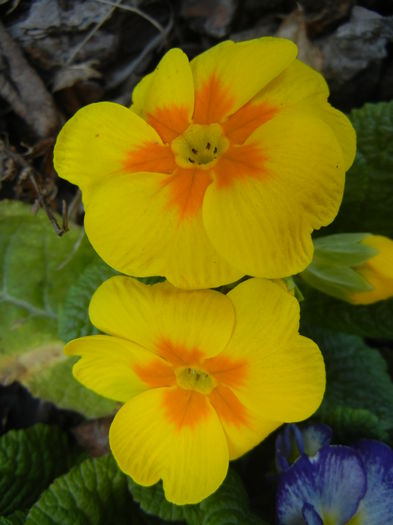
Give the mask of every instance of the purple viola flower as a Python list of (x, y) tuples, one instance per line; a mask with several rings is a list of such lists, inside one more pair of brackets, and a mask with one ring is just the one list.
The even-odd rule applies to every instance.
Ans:
[(302, 456), (287, 470), (280, 475), (277, 498), (277, 517), (279, 525), (393, 525), (393, 451), (385, 444), (370, 440), (363, 440), (355, 447), (335, 445), (324, 446), (314, 457)]
[(275, 453), (277, 470), (280, 472), (289, 468), (290, 464), (294, 462), (298, 457), (304, 455), (313, 456), (324, 446), (330, 443), (332, 435), (332, 429), (324, 424), (312, 424), (302, 428), (295, 424), (287, 424), (277, 436), (275, 444)]

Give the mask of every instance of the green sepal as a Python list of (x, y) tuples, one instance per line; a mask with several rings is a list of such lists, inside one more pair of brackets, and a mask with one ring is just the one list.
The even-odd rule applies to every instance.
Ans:
[(367, 233), (342, 233), (321, 237), (314, 239), (314, 253), (313, 262), (328, 264), (334, 264), (348, 266), (358, 266), (377, 254), (378, 250), (361, 242), (371, 234)]
[(354, 293), (365, 292), (374, 289), (363, 276), (356, 271), (356, 266), (366, 262), (369, 259), (375, 256), (378, 252), (375, 248), (363, 244), (362, 241), (371, 234), (364, 233), (350, 234), (338, 234), (319, 238), (314, 241), (314, 255), (311, 264), (300, 274), (301, 278), (311, 286), (327, 294), (342, 300), (350, 302), (350, 295)]

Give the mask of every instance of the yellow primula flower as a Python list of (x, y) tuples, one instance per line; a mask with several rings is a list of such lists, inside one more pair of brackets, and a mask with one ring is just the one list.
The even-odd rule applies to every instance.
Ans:
[(355, 267), (354, 270), (361, 275), (372, 288), (366, 291), (356, 293), (352, 293), (349, 297), (350, 302), (357, 304), (370, 304), (393, 297), (393, 241), (385, 236), (373, 235), (368, 235), (361, 241), (365, 245), (374, 248), (377, 252), (376, 254), (363, 263)]
[(110, 429), (110, 447), (121, 469), (141, 485), (150, 486), (162, 479), (166, 498), (177, 504), (197, 503), (214, 492), (225, 478), (229, 461), (247, 452), (284, 422), (300, 421), (308, 417), (318, 408), (323, 396), (325, 385), (325, 371), (322, 357), (316, 343), (298, 334), (299, 304), (283, 287), (263, 279), (251, 279), (240, 284), (226, 295), (211, 290), (197, 291), (182, 291), (167, 283), (147, 286), (129, 277), (116, 276), (102, 284), (92, 298), (89, 313), (93, 324), (100, 330), (111, 335), (94, 335), (71, 341), (66, 347), (66, 354), (82, 356), (73, 369), (74, 376), (83, 384), (97, 393), (124, 404), (115, 417)]
[(92, 245), (106, 262), (123, 273), (140, 276), (161, 275), (180, 288), (210, 288), (235, 281), (245, 274), (261, 277), (280, 278), (300, 272), (311, 262), (313, 251), (311, 232), (330, 223), (336, 215), (342, 198), (345, 172), (353, 162), (355, 151), (355, 133), (347, 118), (328, 104), (328, 87), (320, 74), (296, 59), (297, 48), (291, 41), (278, 38), (266, 37), (238, 43), (228, 41), (218, 44), (190, 61), (179, 48), (167, 52), (154, 72), (146, 76), (134, 89), (131, 109), (109, 102), (96, 103), (81, 109), (63, 128), (56, 143), (54, 161), (58, 175), (81, 187), (86, 214), (85, 228)]

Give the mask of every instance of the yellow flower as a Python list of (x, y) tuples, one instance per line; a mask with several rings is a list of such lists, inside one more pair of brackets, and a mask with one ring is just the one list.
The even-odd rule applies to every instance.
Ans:
[(393, 297), (393, 241), (387, 237), (375, 235), (367, 235), (361, 242), (365, 245), (375, 249), (378, 253), (363, 263), (353, 268), (362, 276), (373, 289), (351, 294), (349, 298), (352, 303), (357, 304), (369, 304), (392, 297)]
[(190, 61), (179, 48), (167, 52), (154, 72), (146, 76), (134, 89), (131, 109), (107, 102), (92, 104), (82, 109), (65, 125), (58, 138), (55, 149), (55, 167), (60, 176), (81, 187), (86, 214), (85, 228), (92, 245), (106, 262), (123, 273), (140, 276), (163, 275), (174, 285), (184, 288), (209, 288), (235, 281), (245, 274), (261, 277), (280, 278), (300, 272), (311, 262), (313, 250), (311, 231), (331, 223), (337, 213), (342, 197), (345, 172), (352, 163), (355, 152), (355, 132), (346, 117), (327, 103), (328, 87), (321, 75), (296, 59), (296, 46), (288, 40), (268, 37), (237, 43), (227, 41), (219, 44)]
[(284, 288), (264, 279), (251, 279), (239, 285), (226, 295), (211, 290), (197, 291), (182, 291), (167, 283), (146, 286), (129, 277), (116, 276), (103, 283), (93, 296), (89, 312), (93, 324), (108, 335), (85, 336), (67, 344), (66, 354), (82, 356), (73, 369), (74, 376), (83, 384), (101, 395), (125, 403), (115, 417), (110, 430), (110, 447), (121, 469), (141, 485), (150, 486), (162, 479), (166, 498), (177, 504), (197, 503), (215, 491), (225, 478), (229, 460), (237, 458), (255, 446), (282, 423), (304, 420), (318, 408), (326, 385), (323, 359), (317, 346), (313, 341), (298, 334), (299, 304)]

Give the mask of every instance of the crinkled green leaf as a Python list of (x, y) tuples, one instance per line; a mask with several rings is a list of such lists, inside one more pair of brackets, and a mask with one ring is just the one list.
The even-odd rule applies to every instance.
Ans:
[(97, 333), (97, 329), (91, 324), (88, 314), (88, 309), (91, 298), (93, 294), (101, 283), (117, 273), (116, 271), (111, 268), (102, 261), (98, 260), (87, 267), (77, 280), (75, 284), (70, 288), (60, 313), (59, 322), (59, 334), (61, 339), (66, 342), (76, 338)]
[(358, 429), (358, 436), (385, 438), (389, 435), (393, 435), (393, 384), (387, 369), (387, 364), (378, 350), (367, 346), (360, 337), (346, 334), (341, 334), (319, 330), (313, 326), (305, 332), (318, 343), (324, 356), (326, 366), (327, 382), (326, 391), (323, 403), (317, 414), (322, 420), (334, 427), (335, 435), (343, 435), (351, 431), (351, 424)]
[(11, 514), (6, 517), (0, 517), (0, 525), (24, 525), (27, 512), (23, 511), (15, 511), (15, 512)]
[(112, 456), (108, 455), (99, 458), (89, 459), (74, 467), (71, 471), (55, 480), (30, 510), (26, 519), (25, 525), (148, 525), (148, 517), (143, 516), (138, 508), (133, 502), (128, 490), (126, 477), (118, 468)]
[(0, 306), (1, 331), (0, 344), (0, 384), (7, 384), (16, 379), (29, 388), (33, 394), (53, 402), (62, 407), (78, 410), (89, 416), (98, 416), (109, 413), (113, 408), (107, 400), (82, 388), (69, 371), (73, 361), (65, 357), (63, 351), (64, 344), (58, 337), (58, 324), (59, 310), (70, 288), (87, 265), (98, 259), (80, 228), (75, 226), (61, 238), (57, 237), (44, 212), (40, 210), (36, 216), (31, 213), (31, 207), (18, 202), (2, 201), (0, 205)]
[[(91, 324), (88, 314), (88, 309), (90, 301), (94, 293), (101, 283), (118, 273), (107, 265), (102, 260), (97, 260), (88, 266), (68, 292), (64, 305), (60, 313), (59, 324), (59, 336), (66, 342), (72, 339), (97, 333), (97, 329)], [(154, 284), (165, 279), (160, 277), (137, 278), (146, 284)]]
[(303, 295), (304, 299), (301, 303), (301, 320), (308, 325), (314, 324), (325, 327), (329, 329), (353, 334), (365, 337), (378, 338), (393, 339), (393, 299), (382, 301), (369, 305), (353, 305), (348, 303), (324, 294), (310, 287), (303, 281), (298, 283)]
[(12, 430), (0, 437), (0, 515), (6, 515), (18, 510), (29, 508), (32, 504), (57, 476), (65, 472), (73, 465), (80, 455), (79, 451), (69, 442), (67, 435), (58, 428), (45, 425), (38, 424), (25, 430)]
[(334, 438), (336, 442), (346, 442), (350, 443), (361, 438), (369, 438), (387, 440), (388, 434), (385, 428), (384, 422), (368, 409), (353, 408), (343, 405), (334, 405), (333, 403), (325, 402), (318, 411), (318, 419), (322, 421), (334, 429)]
[[(391, 189), (393, 185), (393, 101), (373, 104), (367, 104), (361, 108), (353, 110), (349, 116), (357, 132), (357, 156), (354, 164), (347, 174), (346, 184), (343, 202), (337, 217), (327, 231), (332, 232), (367, 232), (393, 237), (393, 193)], [(323, 229), (321, 233), (325, 235), (327, 230)]]
[(166, 521), (173, 522), (185, 522), (185, 510), (188, 506), (190, 514), (194, 513), (196, 519), (200, 516), (199, 505), (179, 506), (168, 502), (165, 498), (161, 482), (158, 483), (150, 487), (144, 487), (135, 483), (132, 479), (128, 477), (128, 487), (134, 499), (146, 513), (156, 516)]
[(161, 482), (151, 487), (143, 487), (135, 483), (132, 479), (128, 477), (128, 486), (134, 498), (145, 512), (156, 516), (167, 521), (184, 522), (190, 525), (265, 525), (260, 518), (252, 514), (249, 509), (247, 494), (240, 479), (236, 473), (230, 469), (224, 482), (216, 492), (197, 505), (178, 506), (168, 502), (165, 498)]

